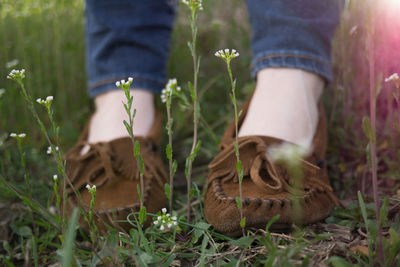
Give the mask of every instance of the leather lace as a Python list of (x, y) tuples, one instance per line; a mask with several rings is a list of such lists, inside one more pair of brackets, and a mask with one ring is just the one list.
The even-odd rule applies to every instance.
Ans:
[[(97, 187), (100, 187), (108, 181), (116, 178), (116, 177), (121, 175), (130, 180), (139, 180), (139, 170), (136, 159), (133, 156), (133, 150), (132, 153), (132, 157), (123, 158), (123, 156), (119, 155), (114, 151), (110, 142), (104, 142), (94, 143), (82, 142), (77, 145), (71, 153), (73, 156), (67, 156), (67, 166), (69, 170), (71, 170), (70, 176), (72, 184), (79, 190), (80, 190), (88, 184), (93, 184)], [(155, 178), (158, 185), (163, 186), (163, 175), (162, 170), (158, 170), (157, 166), (152, 161), (152, 151), (153, 147), (143, 140), (140, 140), (142, 149), (141, 153), (145, 167), (144, 178), (147, 179)], [(89, 151), (81, 156), (80, 152), (85, 145), (89, 146)], [(72, 189), (70, 187), (67, 193), (72, 193)]]
[[(250, 178), (259, 188), (264, 190), (268, 194), (277, 194), (283, 192), (293, 193), (295, 189), (291, 184), (289, 173), (285, 167), (272, 161), (268, 156), (266, 152), (268, 147), (272, 142), (276, 143), (276, 139), (260, 136), (247, 137), (239, 138), (239, 150), (244, 172), (244, 179)], [(219, 155), (210, 163), (209, 167), (211, 171), (208, 182), (210, 183), (216, 179), (221, 179), (221, 182), (226, 182), (231, 180), (238, 184), (239, 178), (236, 169), (236, 159), (233, 143), (221, 151)], [(331, 186), (322, 181), (319, 177), (322, 173), (319, 167), (306, 160), (302, 159), (300, 162), (303, 170), (303, 187), (309, 189), (313, 188), (319, 191), (327, 193), (334, 203), (339, 204), (338, 200), (334, 195)]]

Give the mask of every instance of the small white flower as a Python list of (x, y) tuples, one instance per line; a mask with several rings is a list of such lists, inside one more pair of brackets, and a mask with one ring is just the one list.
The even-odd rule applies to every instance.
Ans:
[(39, 98), (35, 101), (40, 104), (44, 104), (46, 102), (40, 98)]
[(21, 138), (25, 138), (26, 136), (26, 134), (24, 133), (18, 134), (18, 137)]
[(160, 216), (158, 216), (157, 219), (158, 220), (160, 221), (162, 217)]
[(154, 221), (153, 224), (156, 225), (160, 222), (158, 221)]
[[(49, 154), (53, 153), (52, 152), (52, 148), (50, 145), (47, 149), (46, 153)], [(56, 151), (59, 151), (59, 147), (57, 145), (55, 148)]]
[(16, 133), (12, 133), (11, 132), (10, 137), (17, 137), (17, 134)]
[(171, 229), (172, 224), (170, 223), (167, 225), (169, 229), (170, 227)]
[(46, 98), (46, 102), (54, 101), (52, 100), (54, 99), (53, 96), (49, 96)]
[(7, 79), (16, 80), (24, 79), (25, 77), (25, 69), (17, 70), (13, 69), (9, 74), (7, 77)]
[(130, 76), (128, 79), (129, 82), (132, 82), (133, 80), (132, 76), (131, 78)]
[(1, 88), (0, 91), (0, 99), (4, 93), (5, 95), (5, 91), (7, 91), (3, 88)]
[(56, 175), (53, 175), (53, 179), (55, 183), (56, 182), (58, 181), (58, 175), (54, 174)]
[(219, 50), (213, 54), (217, 57), (222, 58), (226, 61), (230, 60), (239, 56), (239, 52), (238, 54), (237, 50), (233, 49), (230, 51), (229, 49), (225, 49), (223, 50)]
[(18, 59), (14, 59), (10, 61), (5, 64), (5, 66), (7, 69), (15, 67), (17, 64), (18, 66), (19, 61)]
[(118, 81), (114, 84), (118, 87), (122, 86), (121, 85), (120, 81)]
[(96, 186), (95, 185), (91, 186), (88, 184), (87, 183), (86, 188), (89, 192), (90, 193), (92, 194), (96, 192)]
[(121, 84), (125, 85), (124, 84), (126, 83), (125, 80), (121, 80)]
[(160, 228), (161, 232), (162, 231), (165, 229), (164, 225), (161, 225)]
[(175, 216), (174, 215), (171, 219), (175, 221), (177, 220), (177, 217)]
[(310, 149), (303, 146), (293, 144), (291, 143), (285, 142), (283, 143), (278, 145), (274, 145), (270, 147), (266, 153), (267, 156), (273, 161), (282, 161), (292, 166), (297, 166), (295, 165), (299, 164), (300, 160), (309, 154)]
[(162, 208), (162, 212), (165, 213), (167, 212), (167, 209), (166, 208)]
[(175, 227), (177, 225), (177, 221), (174, 221), (173, 224)]
[(400, 80), (398, 73), (393, 73), (393, 74), (386, 78), (385, 81), (386, 82), (393, 82), (391, 81), (395, 82)]

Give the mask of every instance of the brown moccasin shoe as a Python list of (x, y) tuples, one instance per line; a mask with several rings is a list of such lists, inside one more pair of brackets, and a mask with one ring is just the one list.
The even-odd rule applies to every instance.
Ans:
[[(101, 231), (107, 230), (106, 224), (119, 226), (126, 230), (132, 227), (129, 223), (116, 223), (117, 220), (126, 220), (129, 213), (139, 210), (139, 199), (136, 185), (140, 184), (137, 162), (133, 155), (133, 147), (130, 137), (119, 138), (109, 142), (87, 143), (88, 127), (87, 125), (77, 143), (65, 156), (68, 176), (75, 190), (79, 192), (82, 200), (81, 206), (87, 211), (91, 200), (91, 195), (86, 188), (87, 185), (96, 185), (96, 196), (94, 221)], [(146, 137), (134, 137), (139, 141), (144, 164), (144, 203), (148, 213), (156, 213), (166, 204), (166, 197), (163, 189), (167, 179), (167, 175), (158, 149), (161, 138), (161, 115), (157, 114), (152, 128)], [(79, 206), (79, 201), (73, 189), (68, 186), (67, 191), (68, 196), (67, 215), (71, 213), (74, 207)], [(87, 144), (90, 148), (88, 152), (81, 156), (81, 150)], [(83, 228), (87, 229), (87, 224), (81, 215), (80, 223)]]
[[(244, 176), (242, 184), (243, 200), (243, 215), (246, 219), (246, 229), (256, 229), (265, 228), (266, 224), (279, 213), (279, 218), (269, 229), (288, 229), (294, 222), (294, 216), (291, 201), (293, 197), (289, 173), (283, 165), (271, 162), (266, 153), (268, 148), (272, 145), (280, 144), (285, 141), (276, 138), (264, 136), (247, 136), (238, 138), (240, 156), (244, 172)], [(210, 172), (208, 178), (208, 185), (205, 197), (204, 211), (206, 220), (218, 231), (230, 236), (239, 236), (242, 232), (240, 225), (240, 212), (235, 201), (235, 197), (239, 196), (239, 185), (236, 167), (236, 158), (233, 145), (235, 138), (235, 125), (232, 121), (223, 136), (220, 146), (220, 152), (209, 165)], [(327, 139), (326, 128), (326, 118), (323, 106), (320, 103), (319, 112), (319, 121), (312, 145), (313, 151), (312, 155), (302, 160), (303, 182), (303, 190), (300, 202), (302, 206), (302, 212), (300, 222), (306, 224), (318, 221), (327, 217), (335, 205), (340, 203), (335, 196), (329, 182), (324, 162)], [(249, 101), (244, 105), (242, 114), (239, 120), (239, 128), (245, 118), (249, 103)]]

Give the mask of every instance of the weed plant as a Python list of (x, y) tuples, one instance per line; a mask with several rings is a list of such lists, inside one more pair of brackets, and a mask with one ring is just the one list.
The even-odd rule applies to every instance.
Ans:
[[(382, 21), (383, 7), (371, 0), (346, 1), (333, 48), (335, 80), (326, 91), (324, 98), (328, 113), (330, 138), (328, 149), (328, 171), (336, 191), (346, 204), (346, 208), (336, 208), (324, 222), (294, 229), (295, 234), (268, 231), (276, 216), (265, 228), (236, 239), (219, 234), (205, 221), (202, 210), (202, 193), (207, 175), (207, 163), (216, 155), (220, 136), (227, 122), (240, 114), (229, 105), (232, 101), (226, 94), (233, 87), (238, 108), (255, 87), (247, 70), (251, 60), (249, 30), (243, 1), (203, 1), (204, 10), (198, 13), (190, 5), (199, 2), (188, 0), (190, 15), (187, 19), (187, 7), (181, 5), (173, 38), (168, 74), (180, 81), (194, 80), (180, 91), (176, 87), (166, 99), (168, 139), (164, 146), (169, 167), (169, 184), (165, 190), (169, 200), (169, 214), (166, 210), (146, 215), (154, 221), (150, 227), (142, 229), (136, 220), (138, 213), (133, 213), (125, 220), (133, 226), (127, 233), (110, 226), (107, 234), (100, 235), (92, 224), (89, 236), (78, 227), (79, 212), (83, 213), (88, 221), (93, 221), (95, 214), (74, 210), (68, 218), (64, 217), (63, 206), (64, 195), (58, 194), (68, 181), (62, 158), (63, 150), (73, 145), (92, 108), (88, 103), (84, 70), (83, 0), (54, 1), (46, 0), (3, 0), (0, 6), (0, 126), (0, 266), (49, 266), (55, 264), (66, 266), (145, 266), (152, 265), (175, 266), (185, 265), (206, 266), (317, 266), (325, 263), (334, 266), (397, 266), (400, 261), (399, 170), (399, 79), (395, 74), (400, 72), (399, 55), (394, 48), (399, 41), (388, 29), (400, 24), (396, 17), (389, 14)], [(227, 84), (224, 73), (214, 73), (221, 67), (211, 52), (222, 47), (235, 47), (242, 54), (231, 67), (239, 83), (232, 86), (232, 76)], [(22, 85), (27, 88), (21, 99), (21, 84), (5, 79), (12, 69), (27, 69)], [(368, 16), (373, 16), (375, 29), (373, 38), (367, 26)], [(44, 95), (55, 96), (50, 98), (33, 100)], [(32, 116), (42, 122), (32, 124)], [(199, 69), (199, 54), (204, 55)], [(176, 166), (187, 166), (186, 172)], [(186, 126), (193, 121), (193, 129)], [(24, 101), (29, 93), (29, 102)], [(191, 48), (187, 50), (187, 39)], [(44, 109), (37, 109), (38, 103)], [(91, 200), (95, 201), (95, 191)], [(196, 162), (193, 156), (196, 149)]]

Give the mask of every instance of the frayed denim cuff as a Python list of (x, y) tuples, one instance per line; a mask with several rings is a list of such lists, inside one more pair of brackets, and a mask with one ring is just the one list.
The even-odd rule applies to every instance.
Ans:
[(250, 69), (252, 77), (256, 78), (258, 71), (265, 68), (296, 68), (301, 69), (315, 73), (323, 77), (327, 83), (331, 82), (333, 78), (331, 67), (331, 63), (320, 57), (310, 54), (302, 52), (294, 51), (283, 50), (279, 51), (268, 51), (256, 54), (252, 60)]
[(126, 81), (129, 77), (133, 77), (133, 81), (131, 87), (133, 89), (140, 89), (149, 91), (153, 93), (159, 94), (164, 87), (166, 83), (154, 77), (148, 77), (145, 75), (138, 75), (132, 74), (126, 75), (122, 75), (114, 75), (111, 77), (106, 77), (97, 82), (93, 82), (88, 84), (89, 92), (89, 96), (93, 98), (103, 93), (114, 90), (121, 90), (115, 84), (116, 82), (125, 79)]

